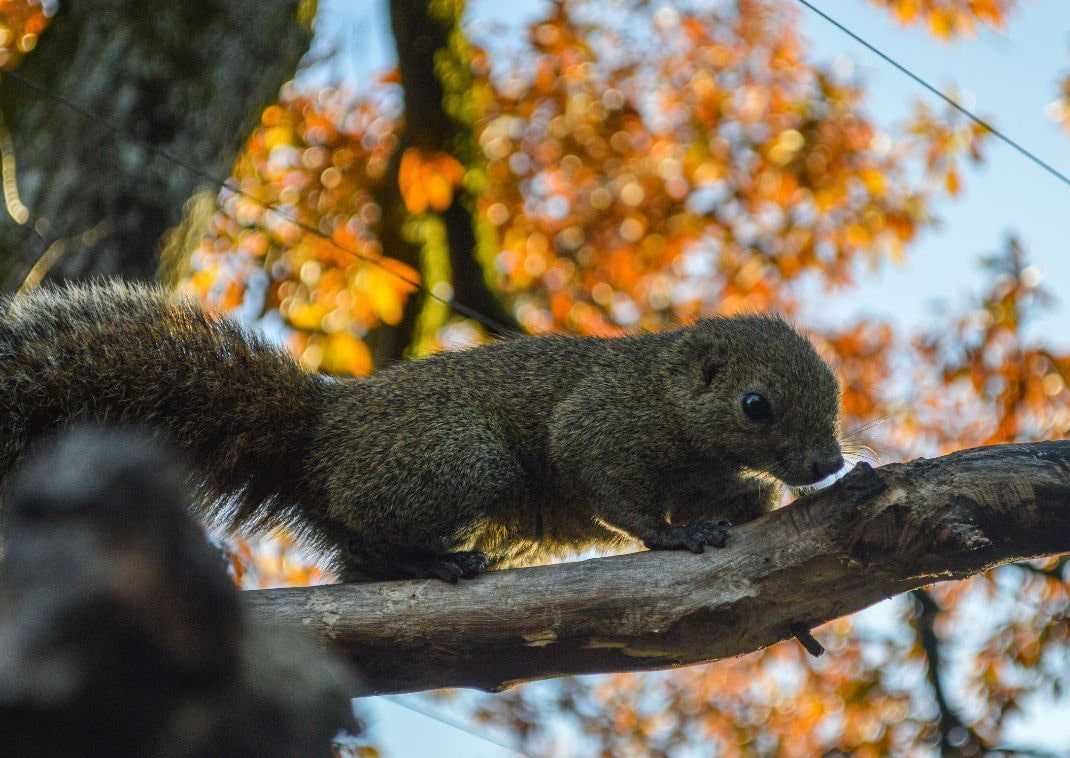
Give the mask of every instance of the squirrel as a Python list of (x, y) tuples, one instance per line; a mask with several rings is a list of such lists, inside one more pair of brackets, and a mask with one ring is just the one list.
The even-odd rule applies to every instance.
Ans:
[(803, 486), (820, 481), (841, 468), (839, 383), (811, 343), (777, 315), (713, 317), (676, 330), (622, 337), (524, 336), (393, 365), (365, 377), (344, 379), (308, 373), (283, 351), (189, 299), (150, 285), (103, 282), (49, 287), (0, 301), (0, 479), (6, 475), (32, 439), (72, 420), (148, 425), (183, 452), (195, 470), (198, 514), (213, 526), (250, 531), (285, 526), (323, 555), (342, 581), (437, 577), (453, 582), (488, 569), (527, 565), (592, 549), (614, 552), (633, 547), (692, 550), (725, 545), (730, 524), (752, 520), (778, 504), (782, 485)]

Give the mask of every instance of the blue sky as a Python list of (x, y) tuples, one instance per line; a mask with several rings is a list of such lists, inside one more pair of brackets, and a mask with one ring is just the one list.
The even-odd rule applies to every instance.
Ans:
[[(982, 287), (978, 258), (999, 248), (1009, 232), (1020, 234), (1034, 262), (1046, 273), (1045, 285), (1061, 299), (1057, 308), (1038, 327), (1038, 335), (1070, 344), (1065, 328), (1070, 289), (1070, 247), (1067, 218), (1062, 214), (1070, 212), (1070, 188), (995, 139), (988, 142), (984, 166), (964, 172), (965, 195), (937, 204), (941, 227), (928, 233), (912, 249), (904, 266), (887, 265), (879, 275), (863, 279), (863, 286), (843, 294), (834, 305), (836, 315), (864, 312), (890, 317), (907, 328), (921, 326), (933, 301), (943, 299), (955, 302)], [(860, 0), (815, 0), (814, 4), (937, 87), (953, 86), (975, 111), (1064, 173), (1070, 175), (1070, 139), (1044, 112), (1055, 96), (1057, 77), (1070, 67), (1070, 5), (1063, 0), (1042, 0), (1025, 4), (1004, 33), (983, 32), (977, 39), (939, 45), (920, 29), (901, 30), (883, 13)], [(817, 59), (849, 58), (867, 83), (871, 110), (882, 123), (892, 124), (902, 119), (915, 99), (936, 100), (906, 77), (813, 14), (804, 13), (804, 29)]]
[[(982, 285), (979, 257), (999, 249), (1010, 232), (1021, 236), (1033, 261), (1045, 272), (1045, 283), (1052, 291), (1070, 301), (1070, 258), (1066, 220), (1058, 210), (1070, 210), (1070, 188), (997, 140), (989, 139), (984, 166), (964, 169), (965, 192), (956, 199), (942, 200), (935, 205), (941, 227), (927, 231), (903, 264), (885, 264), (880, 271), (860, 278), (861, 286), (833, 295), (821, 310), (823, 320), (844, 320), (861, 313), (881, 316), (909, 329), (924, 325), (935, 301), (959, 302)], [(1070, 139), (1044, 112), (1056, 93), (1056, 79), (1070, 67), (1070, 5), (1064, 0), (1035, 0), (1024, 4), (1003, 33), (983, 28), (977, 37), (939, 44), (920, 27), (899, 28), (887, 13), (862, 0), (813, 0), (814, 4), (939, 88), (951, 88), (974, 110), (1064, 173), (1070, 176)], [(914, 101), (920, 98), (939, 108), (936, 98), (794, 0), (782, 1), (797, 8), (814, 60), (850, 64), (867, 86), (869, 110), (889, 131), (911, 114)], [(337, 0), (321, 0), (324, 23), (321, 36), (345, 52), (327, 75), (341, 76), (350, 84), (358, 83), (390, 63), (393, 56), (384, 0), (355, 4)], [(478, 0), (469, 3), (469, 19), (493, 21), (496, 35), (518, 37), (546, 4), (546, 0)], [(1038, 334), (1070, 346), (1070, 335), (1057, 327), (1066, 320), (1068, 303), (1061, 303), (1038, 327)]]
[[(1018, 234), (1058, 300), (1057, 307), (1036, 326), (1035, 336), (1070, 347), (1070, 331), (1066, 328), (1070, 294), (1070, 188), (993, 138), (988, 144), (984, 166), (964, 169), (965, 194), (936, 205), (942, 223), (911, 248), (906, 262), (860, 278), (861, 286), (829, 297), (816, 317), (827, 323), (845, 322), (862, 313), (888, 318), (906, 330), (924, 326), (936, 301), (960, 303), (983, 286), (979, 258), (999, 249), (1010, 232)], [(900, 29), (886, 13), (861, 0), (811, 0), (817, 6), (937, 87), (952, 87), (970, 107), (1065, 174), (1070, 174), (1070, 139), (1044, 112), (1056, 94), (1056, 79), (1070, 67), (1070, 4), (1065, 0), (1035, 0), (1023, 4), (1004, 32), (982, 31), (977, 38), (939, 45), (921, 28)], [(867, 85), (869, 109), (888, 130), (910, 114), (914, 100), (921, 98), (936, 106), (935, 98), (848, 37), (792, 0), (781, 0), (797, 7), (814, 60), (849, 62)], [(392, 52), (384, 1), (321, 0), (320, 39), (331, 41), (343, 53), (331, 71), (351, 84), (367, 80), (369, 74), (391, 63)], [(409, 711), (395, 703), (379, 699), (365, 704), (376, 737), (388, 756), (428, 755), (498, 757), (514, 753)], [(504, 34), (521, 34), (525, 25), (545, 6), (544, 0), (480, 0), (468, 3), (470, 19), (492, 18)], [(1036, 720), (1019, 727), (1027, 738), (1044, 731), (1038, 742), (1060, 750), (1070, 743), (1070, 724), (1039, 705)], [(435, 707), (408, 696), (398, 699), (428, 710)], [(1043, 722), (1043, 731), (1030, 728)], [(317, 70), (316, 79), (329, 74)]]

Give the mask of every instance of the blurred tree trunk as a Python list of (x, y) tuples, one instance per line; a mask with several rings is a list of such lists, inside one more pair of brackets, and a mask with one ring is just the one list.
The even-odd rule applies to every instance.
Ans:
[(297, 20), (315, 4), (294, 0), (260, 3), (249, 0), (190, 0), (178, 3), (157, 3), (146, 0), (66, 0), (37, 46), (15, 72), (137, 138), (140, 144), (59, 104), (11, 76), (2, 76), (0, 108), (14, 144), (19, 192), (31, 215), (23, 226), (0, 213), (0, 288), (15, 289), (46, 250), (59, 253), (49, 275), (54, 278), (76, 278), (99, 274), (148, 279), (155, 273), (161, 236), (183, 219), (183, 204), (199, 189), (217, 190), (216, 186), (150, 149), (158, 148), (213, 177), (227, 178), (240, 148), (263, 108), (274, 100), (309, 44), (309, 28)]
[[(444, 153), (456, 159), (469, 171), (478, 159), (472, 137), (471, 80), (460, 23), (465, 3), (461, 0), (390, 0), (390, 14), (401, 82), (404, 90), (405, 121), (384, 188), (377, 199), (384, 212), (379, 234), (385, 253), (423, 271), (419, 245), (404, 235), (403, 228), (409, 216), (397, 182), (401, 159), (406, 150), (415, 149), (425, 156)], [(449, 206), (436, 213), (444, 227), (454, 300), (486, 317), (498, 327), (490, 330), (500, 334), (520, 328), (513, 316), (489, 288), (478, 259), (474, 209), (475, 199), (463, 185), (454, 192)], [(400, 358), (414, 337), (416, 321), (425, 298), (417, 292), (408, 300), (401, 323), (381, 328), (376, 345), (376, 364), (380, 366)]]

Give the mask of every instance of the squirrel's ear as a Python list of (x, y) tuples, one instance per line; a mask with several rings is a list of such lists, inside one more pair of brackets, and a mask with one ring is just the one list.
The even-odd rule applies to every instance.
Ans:
[(686, 377), (686, 383), (695, 389), (708, 387), (725, 363), (725, 346), (722, 340), (711, 334), (694, 330), (682, 337), (676, 348), (676, 371), (682, 378)]
[(722, 365), (720, 358), (719, 351), (713, 349), (701, 352), (699, 362), (703, 384), (709, 385), (720, 369)]

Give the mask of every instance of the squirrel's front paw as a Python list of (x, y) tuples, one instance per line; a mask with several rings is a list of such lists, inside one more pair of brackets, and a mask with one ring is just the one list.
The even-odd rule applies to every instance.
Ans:
[(687, 549), (695, 553), (702, 553), (706, 545), (722, 548), (726, 545), (731, 523), (726, 520), (699, 519), (684, 527), (666, 525), (655, 537), (645, 541), (646, 548), (653, 550), (680, 549)]

